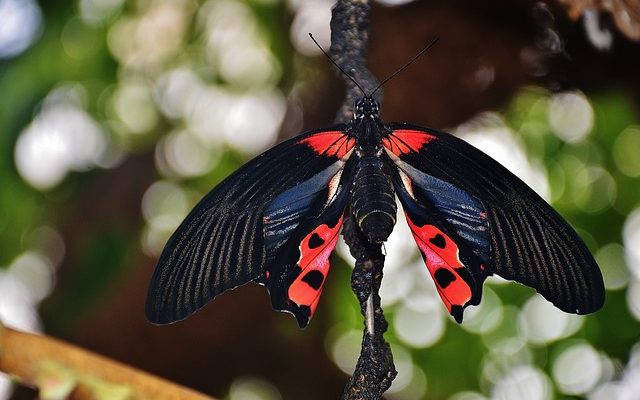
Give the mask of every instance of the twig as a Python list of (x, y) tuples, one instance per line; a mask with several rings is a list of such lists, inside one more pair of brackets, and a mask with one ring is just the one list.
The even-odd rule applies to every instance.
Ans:
[(355, 370), (346, 387), (343, 394), (343, 400), (376, 400), (381, 398), (383, 394), (390, 386), (397, 373), (394, 366), (390, 346), (385, 342), (383, 335), (387, 328), (387, 324), (380, 303), (380, 297), (378, 293), (383, 275), (384, 257), (381, 251), (381, 246), (370, 244), (362, 234), (356, 225), (352, 217), (344, 222), (343, 236), (352, 254), (356, 259), (356, 263), (352, 278), (352, 288), (360, 303), (362, 313), (365, 317), (365, 324), (361, 352)]
[[(365, 322), (361, 352), (356, 368), (343, 393), (343, 400), (379, 399), (390, 386), (397, 373), (394, 366), (390, 346), (384, 340), (383, 335), (387, 327), (380, 304), (379, 290), (383, 274), (384, 257), (380, 244), (370, 244), (350, 216), (344, 223), (343, 236), (356, 262), (352, 278), (352, 288), (358, 299)], [(331, 53), (335, 61), (345, 70), (369, 93), (377, 86), (377, 81), (365, 67), (368, 36), (370, 5), (367, 0), (338, 0), (332, 11), (331, 30)], [(347, 92), (342, 106), (336, 117), (336, 122), (346, 122), (352, 117), (354, 101), (362, 96), (362, 92), (345, 76)], [(377, 101), (381, 100), (382, 94), (379, 90)]]
[(122, 400), (126, 399), (191, 400), (214, 400), (212, 398), (144, 372), (52, 338), (13, 330), (0, 324), (0, 371), (7, 373), (25, 385), (38, 387), (41, 400), (71, 398), (76, 400), (103, 399)]
[[(368, 0), (338, 0), (332, 9), (331, 30), (331, 54), (335, 62), (351, 75), (363, 88), (368, 93), (372, 92), (378, 84), (377, 80), (365, 66), (367, 52), (370, 6)], [(336, 122), (347, 122), (353, 116), (353, 106), (356, 100), (362, 97), (362, 93), (350, 80), (343, 76), (347, 89), (344, 101), (336, 117)], [(375, 99), (380, 103), (383, 94), (379, 90)]]

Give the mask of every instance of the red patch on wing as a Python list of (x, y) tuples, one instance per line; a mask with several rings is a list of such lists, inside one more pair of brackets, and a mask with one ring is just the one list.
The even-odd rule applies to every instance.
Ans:
[(329, 258), (336, 245), (338, 238), (338, 234), (343, 221), (342, 215), (334, 226), (323, 224), (317, 227), (304, 238), (300, 245), (300, 258), (297, 264), (301, 269), (300, 273), (289, 287), (288, 292), (289, 299), (300, 307), (308, 307), (310, 312), (309, 319), (313, 316), (322, 292), (322, 288), (328, 274), (330, 266)]
[(412, 152), (418, 152), (422, 147), (425, 144), (432, 140), (436, 139), (436, 136), (423, 132), (424, 131), (399, 129), (400, 130), (395, 130), (387, 137), (382, 140), (384, 147), (389, 151), (398, 156)]
[(461, 322), (463, 309), (472, 297), (472, 287), (460, 274), (457, 270), (465, 268), (459, 258), (459, 249), (455, 242), (437, 227), (432, 225), (416, 226), (407, 214), (407, 221), (418, 246), (423, 256), (426, 265), (436, 285), (437, 290), (444, 304), (457, 321)]
[(339, 158), (342, 158), (351, 151), (355, 144), (355, 139), (347, 135), (340, 131), (327, 131), (314, 134), (300, 141), (302, 143), (312, 148), (316, 153), (320, 155), (335, 156)]

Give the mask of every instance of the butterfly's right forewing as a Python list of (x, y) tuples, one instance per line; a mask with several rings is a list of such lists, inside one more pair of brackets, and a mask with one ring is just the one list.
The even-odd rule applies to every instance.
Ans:
[(496, 161), (464, 141), (444, 132), (408, 125), (389, 125), (390, 133), (383, 141), (387, 153), (405, 179), (395, 181), (398, 189), (415, 187), (415, 192), (424, 194), (420, 204), (431, 210), (436, 210), (451, 233), (458, 238), (458, 242), (471, 250), (488, 270), (481, 273), (495, 273), (507, 279), (514, 280), (534, 288), (559, 308), (567, 312), (582, 314), (594, 312), (604, 304), (604, 289), (602, 276), (594, 259), (582, 240), (561, 216), (528, 186)]

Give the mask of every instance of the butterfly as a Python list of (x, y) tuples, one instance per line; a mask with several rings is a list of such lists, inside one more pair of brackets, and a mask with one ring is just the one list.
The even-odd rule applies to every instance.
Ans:
[[(356, 102), (354, 116), (348, 123), (305, 133), (281, 143), (250, 161), (210, 191), (188, 215), (167, 242), (151, 279), (146, 305), (147, 319), (156, 324), (171, 323), (185, 318), (225, 291), (252, 281), (267, 286), (274, 309), (293, 313), (300, 327), (306, 327), (316, 310), (331, 264), (330, 256), (335, 248), (344, 219), (352, 217), (369, 243), (384, 243), (396, 224), (398, 198), (415, 241), (444, 305), (455, 320), (461, 324), (465, 307), (480, 304), (484, 279), (494, 274), (533, 288), (560, 309), (568, 313), (585, 314), (598, 310), (604, 304), (604, 284), (599, 268), (583, 241), (565, 220), (525, 183), (497, 162), (465, 141), (442, 131), (401, 123), (384, 124), (379, 115), (379, 104), (361, 89), (364, 96)], [(433, 42), (404, 67), (398, 73), (430, 47)], [(358, 83), (343, 71), (359, 88)]]
[(280, 144), (251, 160), (212, 190), (196, 205), (169, 240), (161, 255), (150, 284), (146, 307), (147, 318), (154, 323), (170, 323), (185, 318), (222, 292), (253, 281), (267, 286), (274, 309), (293, 313), (301, 327), (306, 326), (315, 311), (331, 264), (330, 260), (348, 207), (360, 229), (371, 243), (382, 243), (388, 238), (396, 221), (396, 195), (402, 205), (407, 222), (443, 303), (456, 321), (461, 322), (464, 308), (481, 302), (483, 281), (492, 274), (530, 286), (563, 311), (580, 314), (597, 311), (604, 303), (604, 285), (598, 266), (582, 240), (564, 219), (526, 184), (493, 159), (459, 138), (438, 130), (403, 124), (384, 124), (378, 116), (379, 106), (370, 96), (357, 101), (354, 117), (349, 123), (302, 134)]

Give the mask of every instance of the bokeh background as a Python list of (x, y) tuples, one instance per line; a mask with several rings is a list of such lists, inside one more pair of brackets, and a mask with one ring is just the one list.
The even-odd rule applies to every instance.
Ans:
[[(345, 89), (306, 35), (310, 31), (328, 48), (331, 0), (76, 0), (72, 1), (0, 0), (0, 320), (12, 327), (51, 335), (224, 399), (337, 399), (353, 368), (360, 348), (362, 320), (349, 284), (352, 261), (341, 243), (318, 312), (307, 329), (299, 330), (293, 317), (271, 311), (265, 289), (251, 284), (225, 294), (190, 319), (171, 326), (155, 327), (144, 320), (143, 306), (148, 280), (166, 239), (200, 197), (242, 163), (278, 142), (302, 131), (331, 124)], [(562, 0), (512, 1), (385, 0), (373, 3), (369, 66), (379, 78), (385, 77), (436, 36), (443, 38), (436, 47), (386, 86), (382, 116), (386, 121), (403, 121), (449, 130), (484, 150), (529, 183), (573, 224), (597, 258), (605, 279), (608, 297), (603, 309), (590, 317), (563, 314), (526, 287), (491, 278), (480, 306), (466, 311), (464, 324), (458, 325), (447, 315), (403, 221), (388, 242), (382, 298), (390, 324), (388, 335), (399, 373), (386, 398), (467, 400), (494, 399), (637, 399), (640, 388), (640, 35), (638, 2), (621, 0), (610, 10), (599, 10), (600, 2)], [(34, 399), (34, 390), (12, 384), (0, 374), (0, 398)]]

